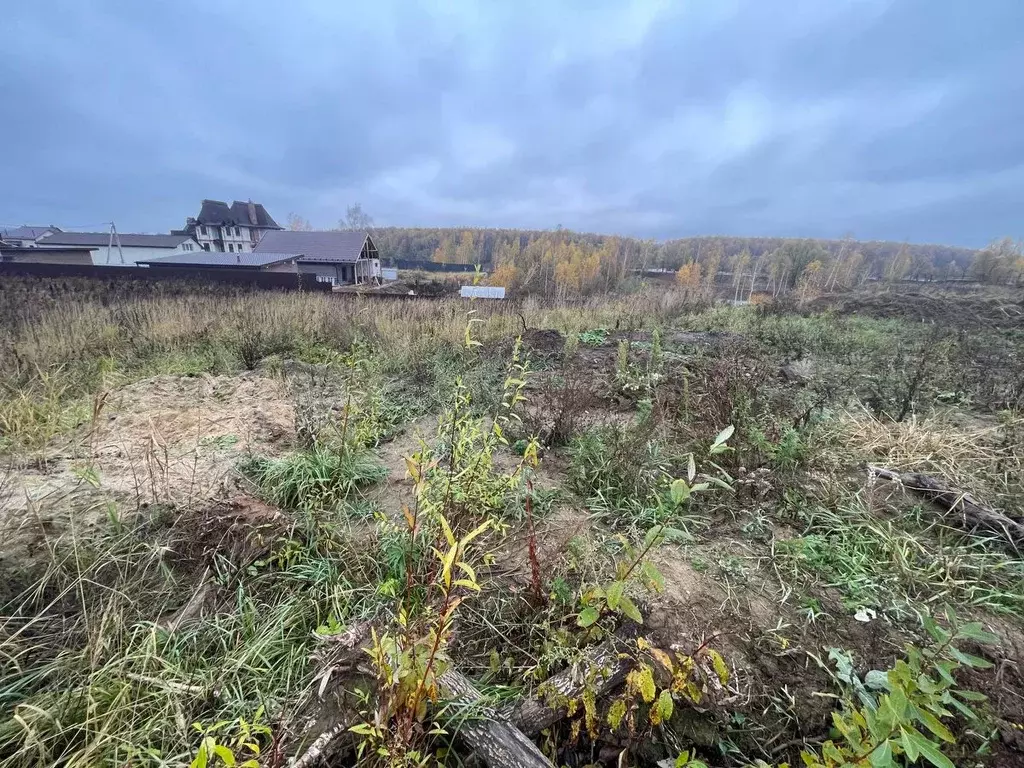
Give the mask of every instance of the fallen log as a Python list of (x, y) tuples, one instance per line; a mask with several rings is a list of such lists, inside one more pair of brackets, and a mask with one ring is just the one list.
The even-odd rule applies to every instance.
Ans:
[(478, 704), (484, 697), (469, 679), (455, 670), (446, 670), (437, 682), (447, 695), (457, 702), (473, 706), (475, 710), (470, 717), (458, 720), (458, 725), (452, 729), (460, 740), (491, 768), (551, 768), (552, 764), (533, 742), (520, 730), (493, 709)]
[[(322, 669), (312, 680), (312, 686), (318, 699), (322, 699), (329, 683), (336, 672), (350, 669), (352, 665), (346, 662), (345, 657), (357, 652), (371, 633), (372, 621), (362, 621), (354, 624), (345, 631), (336, 635), (314, 636), (322, 643), (321, 650), (313, 655), (313, 659), (321, 663)], [(336, 713), (334, 721), (324, 725), (323, 730), (310, 742), (306, 744), (302, 752), (291, 757), (288, 762), (289, 768), (307, 768), (333, 757), (345, 740), (351, 727), (359, 722), (359, 713), (354, 709), (342, 708)]]
[[(468, 716), (454, 715), (449, 730), (471, 751), (473, 761), (482, 761), (490, 768), (551, 768), (552, 764), (530, 738), (567, 716), (568, 701), (580, 698), (588, 688), (599, 698), (623, 683), (636, 661), (626, 652), (629, 642), (623, 637), (616, 637), (589, 650), (580, 661), (545, 681), (536, 694), (507, 709), (497, 710), (484, 704), (484, 697), (469, 678), (454, 669), (446, 670), (438, 680), (439, 687), (450, 701), (472, 710)], [(292, 764), (293, 768), (304, 768), (320, 760), (350, 724), (340, 723), (321, 734)], [(342, 635), (324, 639), (326, 643), (336, 643), (343, 648), (350, 648), (364, 640), (371, 624), (364, 621)]]
[(510, 722), (531, 737), (567, 716), (568, 702), (579, 699), (587, 688), (594, 691), (595, 697), (600, 698), (624, 682), (635, 661), (631, 656), (624, 654), (625, 644), (620, 638), (599, 644), (586, 654), (582, 660), (550, 678), (543, 683), (534, 697), (523, 700), (513, 707), (509, 714)]
[(870, 475), (897, 482), (942, 507), (951, 517), (955, 517), (958, 526), (969, 532), (991, 534), (1003, 540), (1014, 550), (1019, 552), (1024, 544), (1024, 522), (978, 502), (968, 493), (951, 487), (936, 478), (918, 473), (901, 473), (887, 468), (869, 465), (868, 470)]
[[(450, 718), (453, 724), (450, 729), (476, 757), (484, 761), (489, 768), (551, 768), (551, 764), (535, 744), (502, 715), (482, 703), (484, 698), (472, 681), (454, 669), (448, 669), (438, 680), (439, 688), (450, 701), (472, 710), (466, 718), (460, 715)], [(324, 760), (336, 752), (338, 744), (356, 721), (352, 719), (331, 724), (298, 755), (289, 762), (291, 768), (306, 768)], [(320, 637), (326, 654), (332, 657), (339, 651), (344, 655), (348, 651), (361, 646), (369, 636), (373, 622), (366, 621), (355, 624), (345, 632), (334, 636)], [(337, 662), (333, 659), (313, 682), (319, 685), (318, 695), (323, 696), (326, 685)]]

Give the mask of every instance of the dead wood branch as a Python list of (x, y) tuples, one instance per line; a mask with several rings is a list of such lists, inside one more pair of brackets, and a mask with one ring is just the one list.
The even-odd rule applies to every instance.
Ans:
[(510, 722), (528, 735), (534, 735), (567, 716), (568, 701), (579, 699), (587, 688), (591, 688), (598, 698), (608, 693), (621, 684), (635, 664), (635, 660), (623, 652), (625, 644), (619, 639), (595, 645), (582, 660), (550, 678), (541, 685), (536, 696), (523, 700), (513, 707), (509, 715)]
[(882, 467), (868, 465), (870, 475), (897, 482), (935, 503), (948, 513), (947, 519), (954, 519), (957, 525), (968, 532), (990, 534), (1001, 539), (1017, 552), (1024, 543), (1024, 522), (980, 503), (967, 492), (952, 488), (936, 478), (918, 473), (902, 473)]
[(319, 735), (302, 754), (289, 763), (289, 768), (308, 768), (326, 755), (328, 749), (334, 741), (347, 732), (349, 728), (356, 724), (355, 717), (351, 721), (339, 722)]
[(172, 616), (163, 623), (164, 627), (168, 634), (172, 634), (179, 630), (192, 624), (199, 620), (203, 612), (213, 607), (217, 599), (217, 586), (209, 577), (210, 570), (207, 566), (201, 577), (200, 584), (181, 608)]
[[(352, 625), (344, 632), (334, 635), (313, 635), (324, 644), (312, 655), (312, 660), (320, 664), (322, 670), (312, 679), (312, 689), (317, 699), (322, 700), (332, 678), (338, 673), (350, 671), (355, 663), (347, 658), (356, 654), (370, 634), (374, 622), (362, 621)], [(337, 719), (333, 724), (329, 719), (325, 728), (306, 748), (301, 754), (292, 758), (289, 763), (290, 768), (306, 768), (346, 748), (346, 744), (340, 743), (351, 727), (359, 722), (358, 712), (348, 708), (341, 708), (336, 715)]]
[[(629, 643), (623, 638), (615, 638), (588, 650), (580, 661), (546, 681), (539, 688), (537, 695), (499, 711), (487, 705), (483, 696), (470, 679), (454, 669), (447, 670), (437, 681), (449, 702), (449, 729), (476, 758), (491, 768), (551, 768), (551, 763), (530, 738), (566, 716), (569, 701), (581, 697), (585, 690), (591, 689), (599, 698), (622, 684), (635, 661), (626, 651)], [(305, 768), (328, 754), (334, 744), (353, 723), (337, 723), (319, 735), (302, 754), (291, 763), (291, 768)], [(369, 632), (371, 622), (362, 622), (341, 635), (322, 639), (326, 641), (324, 648), (351, 648), (362, 642)]]
[(456, 702), (472, 707), (473, 711), (468, 718), (460, 720), (453, 730), (463, 742), (468, 747), (491, 768), (551, 768), (551, 763), (531, 740), (520, 730), (492, 709), (479, 703), (483, 697), (470, 680), (455, 670), (448, 670), (439, 679), (440, 685), (450, 698)]

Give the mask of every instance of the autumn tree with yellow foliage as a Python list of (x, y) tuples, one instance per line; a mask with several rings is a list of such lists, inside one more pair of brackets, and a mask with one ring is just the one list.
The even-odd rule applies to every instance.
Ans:
[(682, 289), (687, 297), (695, 295), (701, 285), (701, 265), (694, 261), (683, 265), (679, 269), (676, 273), (675, 279), (676, 285)]

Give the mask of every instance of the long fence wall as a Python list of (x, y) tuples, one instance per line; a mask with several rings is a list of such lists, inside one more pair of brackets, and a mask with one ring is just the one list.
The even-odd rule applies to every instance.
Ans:
[(429, 272), (451, 272), (455, 273), (474, 272), (476, 268), (475, 264), (452, 263), (442, 263), (419, 261), (403, 259), (386, 259), (381, 262), (386, 266), (391, 267), (395, 267), (401, 270), (419, 270)]
[(331, 292), (332, 286), (328, 283), (318, 282), (315, 275), (234, 270), (162, 267), (158, 270), (145, 267), (118, 267), (112, 266), (0, 262), (0, 275), (48, 278), (84, 278), (108, 281), (129, 280), (217, 283), (247, 288), (292, 291), (318, 291)]

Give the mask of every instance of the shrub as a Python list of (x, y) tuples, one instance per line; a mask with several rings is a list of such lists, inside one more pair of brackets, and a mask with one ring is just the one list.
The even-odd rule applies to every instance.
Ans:
[(365, 449), (349, 447), (339, 450), (323, 444), (315, 444), (311, 448), (282, 459), (252, 458), (241, 466), (242, 472), (254, 481), (268, 501), (287, 509), (320, 509), (332, 507), (359, 493), (366, 487), (381, 481), (387, 474), (387, 469), (381, 465), (373, 453)]

